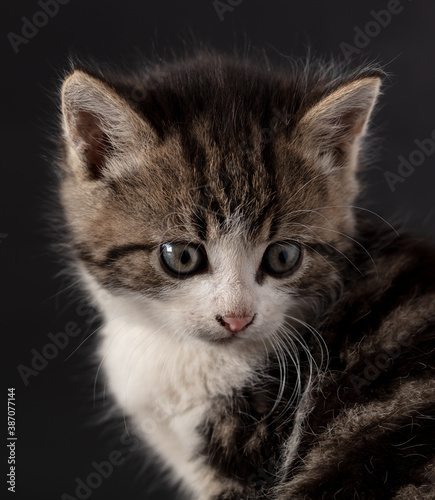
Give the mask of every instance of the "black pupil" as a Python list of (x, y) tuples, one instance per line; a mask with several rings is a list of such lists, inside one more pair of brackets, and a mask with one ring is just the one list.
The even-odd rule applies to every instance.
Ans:
[(188, 264), (191, 259), (190, 256), (189, 252), (187, 250), (183, 250), (183, 251), (180, 256), (180, 262), (184, 265)]

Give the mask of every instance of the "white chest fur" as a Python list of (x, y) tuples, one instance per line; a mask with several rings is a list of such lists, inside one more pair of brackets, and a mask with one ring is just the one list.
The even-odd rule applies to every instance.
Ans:
[(105, 294), (103, 301), (99, 293), (99, 305), (105, 324), (102, 330), (103, 340), (100, 347), (100, 356), (110, 391), (125, 414), (131, 417), (136, 427), (151, 447), (175, 473), (176, 478), (184, 480), (200, 494), (199, 498), (206, 498), (219, 491), (214, 486), (213, 474), (205, 466), (197, 467), (202, 460), (198, 453), (200, 446), (200, 437), (196, 429), (205, 419), (212, 398), (217, 395), (228, 394), (247, 383), (254, 376), (253, 367), (257, 366), (265, 353), (263, 344), (261, 350), (256, 345), (247, 346), (243, 341), (240, 346), (213, 344), (177, 335), (176, 327), (162, 326), (161, 319), (145, 313), (140, 303), (130, 299)]

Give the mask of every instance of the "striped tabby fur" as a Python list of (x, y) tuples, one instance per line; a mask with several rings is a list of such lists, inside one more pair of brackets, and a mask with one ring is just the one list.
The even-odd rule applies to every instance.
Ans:
[[(62, 173), (59, 193), (69, 237), (67, 245), (73, 268), (103, 317), (100, 354), (109, 389), (123, 412), (130, 417), (145, 442), (178, 481), (187, 498), (206, 500), (253, 499), (295, 500), (322, 499), (435, 499), (435, 250), (428, 242), (396, 232), (354, 205), (360, 190), (356, 173), (364, 161), (364, 138), (383, 74), (376, 66), (351, 70), (335, 65), (289, 63), (289, 68), (273, 69), (267, 65), (202, 53), (194, 58), (160, 64), (128, 75), (78, 65), (66, 76), (62, 90), (63, 129), (58, 163)], [(179, 242), (201, 248), (208, 262), (201, 271), (188, 276), (173, 276), (162, 264), (162, 245)], [(300, 262), (286, 274), (273, 276), (264, 263), (266, 249), (275, 242), (293, 242), (301, 252)], [(222, 318), (254, 318), (243, 330), (232, 332)]]

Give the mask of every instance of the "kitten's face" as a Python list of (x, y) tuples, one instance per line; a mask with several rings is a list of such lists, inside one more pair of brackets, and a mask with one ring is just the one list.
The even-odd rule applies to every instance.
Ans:
[[(347, 249), (353, 230), (351, 205), (356, 193), (355, 168), (359, 138), (364, 130), (379, 84), (376, 78), (366, 78), (345, 85), (299, 114), (289, 98), (288, 107), (278, 108), (282, 100), (264, 105), (263, 114), (272, 118), (278, 109), (281, 120), (268, 121), (268, 132), (264, 134), (264, 121), (255, 109), (234, 112), (231, 120), (225, 117), (228, 105), (219, 105), (208, 95), (209, 111), (198, 105), (197, 113), (185, 113), (183, 122), (171, 119), (172, 108), (185, 106), (182, 96), (177, 103), (175, 92), (169, 94), (172, 100), (166, 118), (152, 116), (156, 108), (164, 115), (163, 104), (169, 93), (156, 94), (151, 103), (144, 103), (145, 109), (132, 109), (117, 93), (101, 82), (81, 72), (75, 72), (64, 85), (65, 134), (68, 169), (62, 185), (62, 198), (75, 247), (87, 273), (101, 285), (115, 294), (122, 294), (142, 304), (144, 312), (159, 327), (168, 328), (181, 338), (192, 337), (211, 342), (265, 341), (281, 334), (282, 327), (290, 317), (301, 318), (311, 310), (336, 280), (338, 256)], [(232, 95), (236, 104), (242, 96)]]

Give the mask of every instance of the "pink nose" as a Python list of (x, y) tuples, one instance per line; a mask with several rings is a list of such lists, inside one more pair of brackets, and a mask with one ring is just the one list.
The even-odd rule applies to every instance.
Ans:
[(249, 317), (222, 317), (222, 322), (226, 328), (232, 332), (238, 332), (240, 331), (248, 325), (252, 321), (253, 317), (251, 316)]

